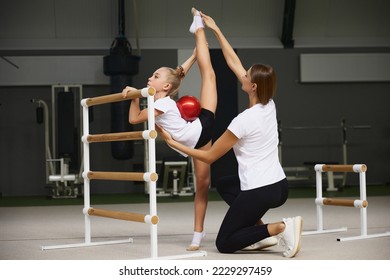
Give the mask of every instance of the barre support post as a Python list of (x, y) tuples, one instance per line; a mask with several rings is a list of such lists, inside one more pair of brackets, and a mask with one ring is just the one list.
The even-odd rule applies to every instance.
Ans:
[[(303, 235), (327, 233), (345, 231), (348, 229), (346, 228), (324, 230), (323, 225), (323, 206), (342, 206), (359, 208), (360, 212), (360, 224), (361, 232), (359, 236), (340, 238), (336, 240), (342, 241), (373, 238), (377, 237), (390, 236), (390, 231), (382, 234), (377, 234), (367, 235), (367, 210), (368, 204), (366, 194), (366, 175), (367, 167), (365, 164), (343, 165), (336, 165), (316, 164), (314, 168), (316, 175), (316, 196), (315, 200), (317, 216), (317, 229), (314, 231), (307, 231), (302, 233)], [(360, 199), (350, 199), (328, 198), (323, 197), (322, 192), (322, 172), (350, 172), (359, 173), (359, 181)]]

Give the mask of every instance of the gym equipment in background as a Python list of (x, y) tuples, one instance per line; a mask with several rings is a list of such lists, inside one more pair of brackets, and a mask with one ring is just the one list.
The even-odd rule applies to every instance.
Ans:
[(36, 112), (36, 120), (38, 124), (44, 124), (45, 136), (46, 181), (47, 187), (51, 189), (50, 198), (76, 198), (80, 193), (83, 182), (82, 173), (82, 159), (83, 148), (79, 141), (82, 129), (81, 111), (79, 105), (82, 98), (82, 85), (52, 85), (51, 106), (51, 115), (48, 104), (43, 100), (39, 99), (33, 99), (30, 101), (38, 105)]

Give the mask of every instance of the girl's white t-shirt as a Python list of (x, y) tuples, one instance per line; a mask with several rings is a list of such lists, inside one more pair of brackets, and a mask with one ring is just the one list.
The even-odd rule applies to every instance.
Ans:
[(163, 128), (172, 135), (173, 139), (189, 147), (193, 148), (197, 143), (199, 139), (202, 130), (202, 126), (199, 118), (191, 122), (188, 122), (181, 117), (179, 109), (177, 107), (176, 102), (167, 96), (163, 98), (157, 99), (154, 104), (155, 108), (164, 113), (158, 116), (157, 116), (155, 120), (157, 125), (161, 126)]
[(282, 167), (279, 161), (278, 152), (278, 133), (275, 103), (271, 100), (267, 105), (257, 104), (246, 110), (233, 119), (228, 128), (239, 140), (233, 147), (238, 163), (238, 169), (241, 185), (241, 190), (249, 190), (275, 183), (286, 177)]

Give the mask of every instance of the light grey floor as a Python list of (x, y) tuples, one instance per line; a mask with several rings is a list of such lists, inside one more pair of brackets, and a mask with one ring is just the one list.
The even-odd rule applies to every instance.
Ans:
[[(142, 259), (150, 257), (150, 226), (146, 224), (96, 217), (92, 217), (92, 241), (100, 241), (133, 238), (133, 243), (50, 250), (41, 250), (41, 246), (72, 244), (84, 242), (84, 216), (82, 212), (82, 206), (45, 206), (43, 207), (0, 207), (0, 259), (7, 260), (111, 260)], [(294, 259), (301, 260), (390, 260), (390, 236), (350, 241), (339, 242), (336, 238), (360, 235), (360, 210), (355, 208), (333, 206), (324, 208), (324, 228), (333, 228), (347, 227), (348, 231), (315, 235), (303, 235), (302, 240), (302, 249)], [(193, 217), (193, 203), (164, 203), (158, 204), (158, 215), (160, 219), (158, 226), (158, 257), (181, 256), (185, 258), (190, 256), (185, 249), (192, 237)], [(221, 221), (227, 208), (224, 202), (210, 202), (207, 214), (205, 227), (207, 235), (203, 241), (201, 249), (206, 252), (207, 256), (197, 256), (190, 259), (213, 260), (283, 260), (281, 247), (277, 246), (261, 252), (241, 252), (233, 254), (220, 254), (216, 249), (214, 242)], [(283, 207), (269, 211), (263, 221), (268, 222), (277, 221), (284, 217), (300, 215), (304, 218), (304, 232), (316, 229), (316, 214), (314, 199), (290, 199)], [(370, 197), (369, 201), (368, 214), (368, 235), (380, 233), (390, 232), (390, 197)], [(114, 210), (145, 213), (149, 212), (149, 204), (132, 204), (130, 205), (93, 205), (94, 207)]]

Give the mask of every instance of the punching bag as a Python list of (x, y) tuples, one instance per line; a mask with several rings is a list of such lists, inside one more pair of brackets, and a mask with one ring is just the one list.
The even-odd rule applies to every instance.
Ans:
[[(103, 69), (105, 75), (110, 76), (111, 90), (112, 93), (119, 93), (127, 86), (131, 86), (132, 82), (132, 76), (138, 74), (138, 68), (139, 56), (132, 55), (132, 49), (130, 44), (124, 35), (124, 0), (119, 0), (118, 6), (119, 14), (119, 36), (115, 38), (111, 46), (109, 55), (103, 57)], [(128, 123), (128, 117), (130, 101), (124, 101), (111, 103), (111, 133), (131, 131), (133, 126)], [(126, 160), (132, 158), (134, 153), (132, 141), (117, 141), (111, 143), (111, 151), (113, 158), (120, 160)]]

